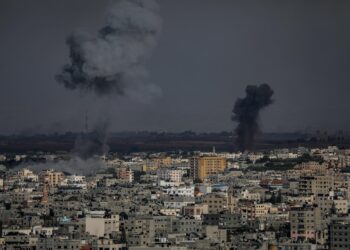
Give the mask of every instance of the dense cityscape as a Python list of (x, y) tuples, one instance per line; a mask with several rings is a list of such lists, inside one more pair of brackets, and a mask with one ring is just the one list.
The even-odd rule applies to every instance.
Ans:
[[(0, 154), (1, 167), (0, 192), (0, 213), (1, 229), (0, 248), (5, 249), (91, 249), (95, 250), (116, 249), (307, 249), (349, 249), (350, 220), (348, 216), (350, 193), (350, 150), (330, 146), (326, 148), (307, 148), (277, 149), (265, 152), (229, 153), (204, 152), (133, 153), (126, 155), (109, 154), (97, 157), (105, 166), (94, 173), (81, 174), (53, 169), (38, 168), (38, 161), (46, 167), (71, 157), (66, 153)], [(12, 167), (6, 168), (7, 163), (12, 161)], [(17, 162), (18, 167), (13, 166), (13, 162)]]
[(0, 0), (0, 250), (284, 250), (350, 250), (350, 76), (349, 72), (350, 44), (350, 1), (264, 0), (58, 0)]

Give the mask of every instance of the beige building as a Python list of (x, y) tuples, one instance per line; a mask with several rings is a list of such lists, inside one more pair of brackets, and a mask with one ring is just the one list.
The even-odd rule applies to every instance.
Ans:
[(177, 169), (161, 168), (163, 169), (158, 169), (157, 174), (158, 178), (164, 180), (169, 180), (167, 181), (178, 183), (182, 181), (182, 178), (185, 173), (185, 171), (183, 170)]
[(59, 171), (56, 171), (52, 169), (53, 170), (49, 170), (43, 171), (39, 174), (39, 180), (44, 183), (46, 183), (50, 186), (56, 186), (60, 184), (64, 179), (65, 177), (63, 173)]
[(226, 229), (221, 229), (216, 225), (207, 225), (203, 227), (203, 232), (206, 236), (209, 239), (215, 242), (222, 243), (226, 242), (227, 240), (227, 233)]
[(322, 215), (325, 216), (332, 213), (340, 214), (344, 214), (343, 215), (348, 213), (348, 201), (340, 197), (334, 197), (331, 195), (323, 195), (319, 194), (321, 195), (317, 195), (315, 200), (315, 204), (317, 204), (320, 209)]
[(286, 201), (291, 204), (313, 204), (315, 199), (314, 200), (314, 195), (310, 195), (308, 196), (288, 196), (286, 197)]
[(155, 171), (160, 168), (163, 167), (169, 167), (172, 165), (173, 161), (171, 157), (162, 157), (160, 158), (154, 158), (145, 162), (145, 163), (143, 166), (143, 171), (147, 172), (150, 171)]
[(309, 176), (301, 177), (299, 183), (298, 190), (300, 195), (306, 196), (322, 194), (325, 195), (329, 193), (330, 191), (334, 191), (338, 185), (340, 185), (339, 181), (335, 176), (331, 175), (319, 175), (317, 176)]
[(86, 217), (85, 221), (86, 225), (85, 226), (85, 231), (91, 235), (99, 237), (109, 236), (112, 232), (118, 232), (119, 230), (119, 215), (112, 215), (109, 217), (104, 217), (104, 215), (100, 214), (91, 214)]
[(116, 172), (117, 172), (117, 178), (124, 180), (131, 183), (132, 182), (134, 181), (134, 173), (130, 168), (124, 167), (120, 167), (122, 168), (118, 168)]
[(216, 193), (212, 193), (205, 195), (203, 199), (203, 204), (206, 204), (208, 207), (208, 213), (211, 214), (216, 214), (226, 210), (228, 210), (228, 200), (226, 196)]
[(327, 170), (327, 164), (321, 164), (317, 162), (312, 161), (310, 162), (306, 162), (299, 164), (298, 165), (293, 168), (297, 170), (298, 170), (299, 173), (303, 175), (318, 174), (323, 173), (321, 174), (325, 174)]
[(272, 207), (272, 204), (270, 203), (262, 203), (260, 204), (255, 204), (255, 215), (256, 219), (258, 217), (263, 217), (267, 215), (270, 211)]
[(192, 216), (197, 219), (200, 219), (203, 213), (204, 214), (208, 214), (209, 212), (208, 204), (194, 204), (192, 205), (191, 205), (183, 207), (183, 215), (188, 216)]
[(35, 182), (39, 181), (38, 180), (38, 175), (34, 174), (33, 171), (30, 170), (26, 168), (21, 169), (18, 173), (18, 174), (21, 180), (29, 180)]
[(92, 246), (92, 250), (101, 250), (99, 249), (108, 250), (125, 249), (126, 249), (126, 244), (119, 243), (115, 240), (111, 239), (100, 238), (93, 241)]

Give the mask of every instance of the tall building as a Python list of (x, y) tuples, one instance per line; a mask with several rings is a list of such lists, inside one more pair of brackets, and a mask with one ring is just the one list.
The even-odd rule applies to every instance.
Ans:
[(43, 195), (41, 200), (41, 204), (43, 205), (47, 205), (48, 203), (48, 192), (49, 192), (48, 188), (48, 184), (46, 183), (44, 183), (43, 191)]
[(317, 233), (321, 227), (321, 216), (320, 209), (316, 206), (304, 205), (301, 207), (292, 207), (289, 216), (290, 216), (291, 238), (294, 240), (317, 240)]
[(134, 180), (134, 173), (130, 168), (124, 167), (122, 167), (117, 169), (117, 177), (120, 179), (125, 180), (129, 182), (133, 182)]
[(340, 218), (342, 219), (337, 219), (332, 221), (330, 225), (330, 235), (329, 233), (330, 239), (330, 249), (337, 249), (341, 250), (350, 249), (350, 238), (349, 240), (350, 232), (350, 222), (348, 218)]
[(39, 176), (39, 180), (44, 183), (46, 183), (50, 186), (56, 186), (60, 184), (64, 179), (65, 177), (63, 173), (58, 171), (50, 170), (45, 170), (47, 171), (42, 171)]
[(224, 157), (214, 156), (201, 156), (197, 157), (193, 157), (190, 161), (190, 174), (194, 179), (198, 179), (202, 181), (208, 177), (212, 175), (218, 174), (224, 171), (226, 167), (227, 163), (225, 158)]

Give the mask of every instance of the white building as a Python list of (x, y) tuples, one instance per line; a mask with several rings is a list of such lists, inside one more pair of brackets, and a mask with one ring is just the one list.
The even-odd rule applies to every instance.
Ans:
[(166, 189), (165, 190), (168, 195), (182, 196), (193, 197), (194, 197), (194, 193), (195, 187), (193, 186), (183, 186), (181, 187), (173, 187)]
[(34, 174), (33, 171), (30, 170), (26, 168), (21, 169), (18, 173), (18, 174), (21, 180), (25, 181), (26, 180), (32, 181), (33, 182), (37, 182), (38, 180), (38, 175)]
[(185, 171), (184, 170), (174, 169), (158, 169), (157, 172), (158, 178), (162, 180), (168, 180), (172, 182), (180, 182), (182, 181), (182, 177), (185, 173)]
[(109, 236), (112, 232), (118, 232), (119, 230), (119, 215), (113, 215), (109, 217), (104, 217), (104, 211), (102, 217), (101, 214), (103, 213), (91, 213), (85, 218), (86, 226), (86, 232), (90, 234), (91, 235), (99, 237)]
[(85, 180), (85, 176), (73, 175), (69, 176), (67, 176), (60, 184), (60, 186), (66, 187), (77, 188), (85, 189), (87, 188), (87, 184)]

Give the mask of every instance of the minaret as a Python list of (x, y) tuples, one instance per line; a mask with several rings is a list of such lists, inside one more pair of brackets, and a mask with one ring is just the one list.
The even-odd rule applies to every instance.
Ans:
[(45, 182), (44, 185), (43, 190), (43, 194), (41, 202), (42, 205), (47, 205), (48, 203), (48, 194), (49, 190), (47, 182)]
[(234, 193), (235, 191), (233, 186), (231, 185), (230, 185), (227, 191), (227, 205), (229, 209), (229, 210), (232, 214), (236, 206), (236, 202), (234, 197)]

